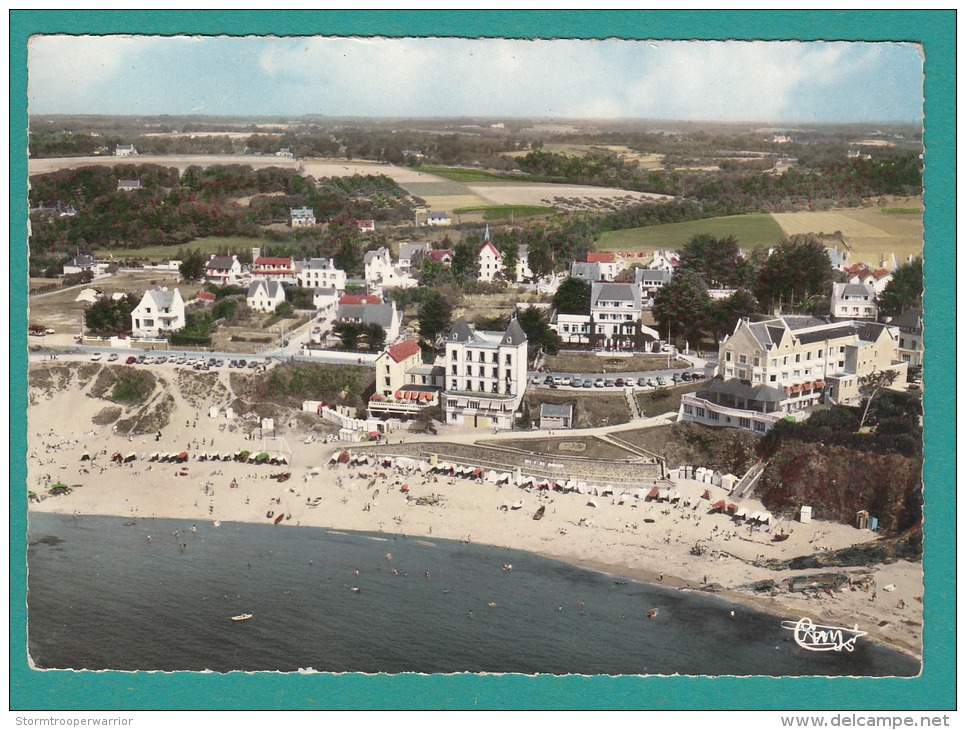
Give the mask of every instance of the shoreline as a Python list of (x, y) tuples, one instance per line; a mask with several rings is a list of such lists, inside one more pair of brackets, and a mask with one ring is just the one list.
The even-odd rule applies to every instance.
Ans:
[[(182, 393), (174, 382), (163, 384), (174, 403), (162, 435), (119, 436), (99, 415), (113, 404), (90, 394), (91, 384), (73, 381), (47, 392), (32, 387), (28, 419), (27, 486), (43, 499), (28, 503), (27, 512), (154, 518), (270, 524), (282, 513), (282, 525), (304, 525), (335, 530), (402, 535), (424, 539), (464, 540), (535, 554), (589, 569), (669, 588), (702, 591), (704, 583), (721, 585), (710, 593), (762, 613), (796, 619), (807, 616), (818, 623), (846, 627), (860, 624), (870, 640), (922, 661), (922, 564), (903, 561), (866, 567), (774, 571), (756, 564), (759, 558), (782, 559), (835, 550), (875, 539), (875, 533), (835, 523), (787, 521), (771, 526), (790, 535), (784, 542), (773, 542), (767, 529), (747, 527), (697, 505), (707, 485), (682, 480), (674, 485), (684, 499), (677, 504), (536, 490), (409, 470), (328, 463), (333, 455), (354, 445), (326, 441), (302, 419), (275, 419), (291, 453), (287, 467), (198, 460), (203, 452), (233, 453), (239, 449), (264, 450), (267, 445), (251, 438), (258, 422), (241, 418), (210, 417), (208, 407), (221, 406), (210, 393)], [(846, 573), (858, 589), (794, 594), (780, 583), (785, 578), (825, 572)], [(756, 594), (737, 588), (770, 578), (779, 585), (773, 596)], [(148, 461), (153, 452), (189, 453), (184, 464)], [(72, 491), (60, 496), (45, 496), (52, 483), (68, 484)], [(474, 443), (474, 434), (446, 434), (436, 438)], [(129, 463), (110, 462), (113, 452), (135, 456)], [(765, 510), (759, 501), (747, 498), (740, 503), (751, 510)], [(714, 500), (729, 497), (724, 490), (710, 486)], [(399, 431), (404, 444), (425, 440)], [(284, 470), (292, 476), (281, 483), (270, 476)]]

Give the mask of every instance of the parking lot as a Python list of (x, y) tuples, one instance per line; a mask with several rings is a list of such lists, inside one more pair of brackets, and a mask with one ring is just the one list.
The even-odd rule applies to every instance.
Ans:
[(683, 370), (663, 371), (659, 374), (651, 373), (634, 373), (613, 377), (604, 377), (596, 374), (576, 375), (553, 375), (531, 374), (530, 384), (537, 387), (575, 389), (613, 389), (617, 388), (639, 390), (652, 390), (682, 384), (687, 384), (704, 378), (704, 373), (692, 369)]

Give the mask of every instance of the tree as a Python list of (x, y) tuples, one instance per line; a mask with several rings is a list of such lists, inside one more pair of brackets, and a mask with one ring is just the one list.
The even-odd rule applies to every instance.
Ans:
[(182, 277), (187, 280), (199, 280), (204, 278), (205, 272), (205, 265), (209, 259), (198, 249), (190, 250), (183, 258), (182, 262), (179, 266), (179, 271)]
[(88, 307), (84, 314), (85, 325), (89, 332), (96, 335), (106, 336), (123, 334), (131, 331), (131, 312), (133, 311), (135, 298), (132, 294), (127, 294), (124, 298), (114, 301), (109, 297), (101, 297)]
[(547, 276), (553, 273), (554, 267), (554, 256), (548, 239), (543, 235), (536, 235), (529, 241), (528, 256), (528, 266), (536, 277)]
[(503, 236), (499, 244), (498, 249), (503, 258), (504, 276), (511, 281), (515, 279), (517, 264), (519, 260), (519, 255), (518, 244), (515, 237), (511, 238)]
[(361, 333), (361, 328), (359, 324), (350, 322), (340, 322), (334, 328), (334, 332), (340, 339), (343, 347), (347, 350), (354, 350), (358, 343)]
[(453, 260), (451, 264), (451, 269), (454, 279), (459, 283), (465, 283), (469, 281), (475, 281), (479, 279), (479, 260), (474, 245), (467, 241), (463, 241), (455, 246), (453, 252)]
[(724, 300), (710, 302), (707, 324), (708, 330), (717, 343), (723, 334), (733, 331), (737, 321), (743, 317), (747, 317), (757, 312), (758, 304), (753, 295), (745, 289), (740, 289)]
[(859, 377), (859, 390), (865, 395), (863, 411), (857, 428), (855, 433), (860, 433), (864, 426), (868, 417), (874, 412), (871, 407), (874, 399), (883, 389), (889, 386), (896, 380), (897, 374), (895, 371), (876, 371), (866, 376)]
[(287, 301), (281, 301), (275, 308), (274, 313), (274, 317), (279, 319), (292, 317), (294, 314), (294, 310), (292, 304)]
[(707, 292), (707, 286), (701, 277), (692, 272), (683, 272), (675, 275), (668, 284), (661, 288), (656, 294), (653, 310), (653, 314), (658, 323), (660, 335), (669, 332), (673, 336), (682, 336), (689, 340), (696, 340), (706, 325), (712, 301)]
[(376, 322), (363, 325), (361, 335), (367, 344), (367, 349), (372, 352), (381, 351), (385, 346), (387, 334), (384, 328)]
[(921, 258), (917, 257), (910, 262), (899, 266), (893, 271), (892, 278), (886, 286), (879, 299), (879, 305), (880, 313), (886, 316), (897, 316), (908, 309), (922, 306), (923, 284), (923, 263)]
[(553, 298), (554, 307), (561, 313), (574, 314), (585, 314), (589, 312), (590, 306), (591, 286), (589, 282), (579, 279), (568, 277), (559, 286)]
[(680, 251), (680, 265), (677, 272), (690, 271), (698, 274), (713, 288), (729, 288), (749, 285), (750, 266), (740, 253), (736, 239), (733, 235), (719, 239), (709, 234), (700, 234), (692, 237)]
[(823, 245), (818, 241), (805, 236), (795, 236), (779, 243), (772, 254), (760, 267), (755, 292), (758, 301), (770, 309), (786, 301), (792, 307), (808, 301), (811, 296), (825, 295), (830, 291), (833, 275), (831, 263)]
[(424, 296), (417, 315), (420, 335), (426, 340), (434, 342), (441, 333), (449, 326), (451, 318), (451, 305), (439, 291), (428, 291)]
[(533, 307), (528, 307), (520, 312), (518, 316), (518, 323), (527, 335), (528, 341), (528, 358), (531, 362), (540, 350), (548, 354), (553, 354), (557, 352), (559, 345), (559, 337), (550, 327), (544, 319), (540, 311)]

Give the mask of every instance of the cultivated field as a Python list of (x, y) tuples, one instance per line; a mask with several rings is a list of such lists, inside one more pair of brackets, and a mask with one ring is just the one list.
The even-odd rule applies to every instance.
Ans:
[(667, 196), (631, 191), (614, 188), (546, 183), (523, 184), (519, 183), (482, 183), (468, 186), (472, 192), (491, 201), (492, 205), (541, 205), (553, 207), (559, 210), (610, 210), (642, 202), (672, 200)]
[[(845, 243), (851, 250), (850, 261), (876, 263), (889, 259), (894, 252), (899, 263), (903, 262), (908, 256), (922, 254), (923, 248), (922, 197), (903, 198), (893, 197), (878, 199), (876, 206), (859, 208), (839, 209), (823, 212), (811, 212), (775, 214), (774, 217), (788, 235), (811, 233), (841, 233)], [(888, 212), (893, 210), (914, 211), (920, 212)]]
[(695, 235), (710, 234), (720, 238), (733, 235), (741, 248), (767, 247), (776, 244), (787, 236), (781, 227), (769, 214), (749, 214), (745, 215), (721, 217), (628, 229), (603, 233), (595, 247), (601, 250), (634, 251), (660, 248), (679, 249)]

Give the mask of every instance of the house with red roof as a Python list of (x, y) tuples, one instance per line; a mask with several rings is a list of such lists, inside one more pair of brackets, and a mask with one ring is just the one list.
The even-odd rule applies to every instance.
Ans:
[(492, 282), (503, 270), (504, 265), (502, 255), (491, 242), (489, 229), (487, 224), (484, 235), (484, 240), (476, 250), (476, 254), (479, 260), (479, 281)]
[(355, 221), (356, 226), (360, 232), (373, 232), (376, 228), (374, 219), (360, 219)]
[(430, 250), (427, 254), (430, 260), (445, 265), (451, 265), (453, 258), (453, 254), (452, 250), (446, 249), (442, 249), (438, 250)]
[(270, 257), (259, 256), (255, 258), (250, 272), (253, 279), (260, 279), (284, 283), (297, 284), (296, 271), (292, 258)]
[(389, 347), (377, 358), (374, 364), (376, 377), (375, 390), (369, 401), (369, 416), (375, 418), (399, 418), (405, 420), (416, 417), (421, 409), (439, 404), (439, 393), (444, 383), (445, 370), (440, 366), (422, 364), (421, 347), (415, 339), (408, 339)]
[(381, 297), (373, 295), (344, 294), (338, 299), (338, 304), (342, 305), (346, 304), (351, 305), (378, 304), (382, 303)]

